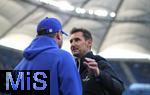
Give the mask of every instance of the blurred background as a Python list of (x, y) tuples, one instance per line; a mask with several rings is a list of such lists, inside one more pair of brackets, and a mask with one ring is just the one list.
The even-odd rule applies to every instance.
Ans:
[[(6, 70), (4, 69), (10, 70), (14, 68), (22, 58), (22, 52), (30, 43), (36, 35), (36, 31), (37, 23), (42, 19), (46, 17), (54, 17), (58, 18), (61, 22), (63, 26), (65, 32), (69, 34), (70, 30), (74, 27), (82, 27), (87, 29), (92, 32), (94, 42), (92, 49), (96, 55), (98, 54), (108, 59), (113, 67), (114, 69), (125, 83), (126, 87), (128, 87), (133, 84), (136, 83), (146, 84), (150, 84), (150, 0), (1, 0), (0, 5), (0, 70)], [(70, 52), (70, 46), (68, 37), (64, 37), (63, 49), (64, 49)], [(150, 95), (150, 94), (144, 94), (146, 95)]]

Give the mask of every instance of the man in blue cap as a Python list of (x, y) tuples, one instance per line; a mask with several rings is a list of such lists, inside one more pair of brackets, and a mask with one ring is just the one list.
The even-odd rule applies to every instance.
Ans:
[(63, 41), (62, 42), (63, 38), (62, 34), (67, 35), (65, 32), (63, 32), (61, 23), (55, 18), (49, 18), (47, 17), (40, 22), (39, 23), (37, 27), (37, 35), (36, 37), (31, 43), (24, 51), (23, 54), (24, 58), (21, 61), (16, 67), (15, 70), (49, 70), (50, 72), (50, 95), (82, 95), (82, 88), (79, 74), (78, 73), (75, 63), (75, 61), (71, 54), (64, 50), (60, 49), (62, 45)]

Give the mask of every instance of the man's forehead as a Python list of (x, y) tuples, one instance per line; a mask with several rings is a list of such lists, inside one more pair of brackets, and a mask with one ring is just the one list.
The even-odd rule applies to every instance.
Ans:
[(77, 35), (72, 35), (71, 34), (70, 39), (78, 39), (76, 38), (81, 39), (84, 37), (81, 35), (75, 34)]
[(77, 32), (70, 35), (72, 37), (80, 36), (83, 37), (83, 33), (81, 32)]

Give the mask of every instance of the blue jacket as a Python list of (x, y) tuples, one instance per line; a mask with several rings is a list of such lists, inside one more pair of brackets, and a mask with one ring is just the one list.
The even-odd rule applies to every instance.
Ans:
[(63, 50), (59, 48), (55, 40), (52, 38), (45, 36), (37, 36), (32, 42), (25, 50), (23, 54), (24, 57), (20, 63), (16, 66), (15, 70), (50, 70), (50, 95), (82, 95), (82, 87), (79, 74), (78, 75), (76, 64), (75, 66), (75, 61), (72, 55), (66, 51)]

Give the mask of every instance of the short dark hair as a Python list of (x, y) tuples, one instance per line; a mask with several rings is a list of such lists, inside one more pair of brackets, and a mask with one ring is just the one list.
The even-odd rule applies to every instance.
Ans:
[(48, 36), (54, 38), (55, 34), (56, 33), (48, 33), (47, 34), (46, 29), (41, 29), (37, 32), (38, 34), (36, 35), (41, 36), (43, 35)]
[(83, 38), (84, 36), (85, 40), (87, 40), (91, 39), (92, 41), (92, 36), (90, 32), (91, 31), (86, 30), (88, 29), (80, 28), (73, 28), (70, 32), (70, 34), (73, 34), (78, 32), (82, 32), (83, 34)]

